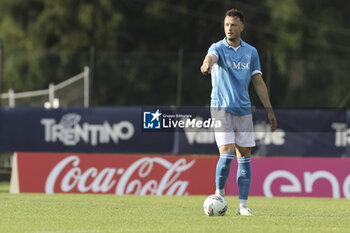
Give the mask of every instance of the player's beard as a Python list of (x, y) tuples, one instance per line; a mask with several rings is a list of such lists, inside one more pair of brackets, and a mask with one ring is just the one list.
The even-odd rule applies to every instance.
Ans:
[(226, 36), (229, 42), (233, 44), (239, 40), (240, 40), (240, 36), (232, 36), (230, 37)]
[(235, 42), (236, 41), (236, 37), (231, 37), (227, 39), (231, 42)]
[(231, 33), (230, 37), (227, 32), (226, 35), (226, 37), (229, 41), (233, 43), (234, 42), (240, 39), (240, 37), (239, 33), (237, 33), (231, 32)]

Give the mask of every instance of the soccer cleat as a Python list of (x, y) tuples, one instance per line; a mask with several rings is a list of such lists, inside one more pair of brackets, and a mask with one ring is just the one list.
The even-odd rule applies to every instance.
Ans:
[(246, 216), (254, 216), (251, 210), (247, 207), (248, 208), (239, 208), (237, 212), (237, 215)]

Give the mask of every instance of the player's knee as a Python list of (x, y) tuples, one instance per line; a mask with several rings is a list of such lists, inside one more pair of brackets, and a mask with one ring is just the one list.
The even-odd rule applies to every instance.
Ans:
[(219, 147), (219, 152), (222, 153), (235, 153), (235, 148), (234, 144), (226, 144), (228, 145), (223, 145)]
[(251, 148), (249, 147), (241, 147), (237, 146), (238, 154), (237, 152), (237, 157), (246, 157), (251, 156)]

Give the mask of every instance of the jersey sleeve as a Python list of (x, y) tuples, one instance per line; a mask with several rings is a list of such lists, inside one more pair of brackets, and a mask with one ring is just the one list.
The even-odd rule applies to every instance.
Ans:
[(262, 74), (260, 64), (259, 57), (258, 53), (256, 49), (254, 49), (252, 53), (251, 65), (251, 69), (252, 71), (251, 76), (252, 76), (259, 73)]
[(213, 44), (209, 47), (207, 55), (214, 54), (219, 60), (219, 55), (216, 43)]

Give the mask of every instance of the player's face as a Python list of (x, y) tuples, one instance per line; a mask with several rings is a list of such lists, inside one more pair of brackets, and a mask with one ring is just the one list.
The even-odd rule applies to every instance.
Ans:
[(241, 20), (237, 17), (235, 17), (227, 16), (224, 21), (224, 27), (226, 38), (230, 41), (235, 41), (239, 39), (240, 39), (240, 35), (244, 28), (244, 25)]

